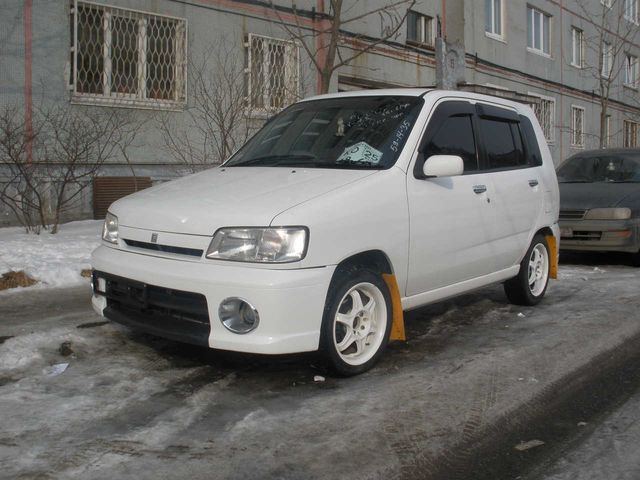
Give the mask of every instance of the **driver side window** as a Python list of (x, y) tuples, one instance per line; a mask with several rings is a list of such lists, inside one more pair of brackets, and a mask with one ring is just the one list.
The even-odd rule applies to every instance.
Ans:
[(456, 155), (462, 157), (464, 164), (464, 173), (471, 172), (479, 170), (472, 119), (471, 114), (454, 114), (439, 122), (436, 117), (431, 121), (427, 134), (427, 143), (424, 150), (426, 159), (433, 155)]

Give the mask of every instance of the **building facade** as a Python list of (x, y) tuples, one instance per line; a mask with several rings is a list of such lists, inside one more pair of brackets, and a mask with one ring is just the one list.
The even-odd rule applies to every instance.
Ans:
[[(268, 117), (295, 100), (327, 90), (336, 91), (393, 86), (445, 86), (504, 96), (531, 104), (545, 132), (556, 164), (585, 148), (638, 146), (639, 98), (638, 94), (640, 43), (637, 0), (415, 0), (389, 8), (383, 0), (344, 1), (335, 63), (340, 65), (325, 86), (320, 68), (328, 62), (327, 48), (334, 19), (329, 0), (269, 1), (247, 0), (5, 0), (0, 17), (0, 109), (13, 109), (29, 123), (37, 123), (38, 113), (60, 107), (70, 112), (122, 112), (122, 122), (134, 135), (122, 150), (115, 149), (92, 175), (115, 177), (144, 177), (158, 183), (223, 160)], [(93, 217), (95, 194), (90, 186), (78, 194), (73, 207), (64, 212), (69, 219)], [(16, 222), (11, 211), (0, 204), (0, 225)], [(0, 158), (0, 182), (7, 182), (6, 158)], [(37, 167), (39, 160), (28, 144), (24, 153)]]

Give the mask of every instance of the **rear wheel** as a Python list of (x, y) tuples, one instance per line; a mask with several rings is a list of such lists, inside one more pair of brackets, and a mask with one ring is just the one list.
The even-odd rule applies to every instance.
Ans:
[(549, 249), (545, 237), (540, 234), (536, 234), (527, 252), (520, 265), (520, 270), (518, 275), (504, 284), (504, 290), (510, 302), (520, 305), (535, 305), (543, 298), (548, 284), (550, 267)]
[(390, 295), (387, 285), (379, 274), (364, 269), (356, 269), (351, 271), (339, 272), (330, 288), (324, 313), (322, 331), (322, 349), (330, 368), (340, 375), (349, 376), (361, 373), (371, 368), (379, 359), (387, 345), (392, 321), (392, 311)]

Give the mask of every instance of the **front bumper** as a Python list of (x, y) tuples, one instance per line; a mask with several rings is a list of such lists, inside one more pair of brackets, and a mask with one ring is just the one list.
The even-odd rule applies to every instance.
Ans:
[[(205, 342), (210, 348), (263, 354), (281, 354), (318, 350), (320, 331), (327, 291), (335, 266), (304, 269), (271, 269), (235, 264), (223, 265), (198, 261), (188, 261), (130, 252), (102, 245), (92, 253), (92, 265), (94, 270), (144, 284), (189, 294), (202, 295), (206, 300), (210, 328)], [(114, 313), (104, 295), (94, 293), (92, 303), (98, 313), (121, 323), (165, 337), (198, 343), (198, 333), (181, 332), (167, 317), (158, 316), (156, 323), (143, 322), (121, 310)], [(235, 334), (227, 330), (218, 319), (218, 308), (221, 301), (229, 297), (242, 297), (255, 306), (260, 315), (260, 323), (256, 330), (244, 335)], [(187, 338), (181, 338), (180, 333), (187, 333)]]
[(628, 220), (560, 220), (561, 239), (560, 250), (583, 251), (615, 251), (635, 253), (640, 250), (640, 219), (630, 219)]

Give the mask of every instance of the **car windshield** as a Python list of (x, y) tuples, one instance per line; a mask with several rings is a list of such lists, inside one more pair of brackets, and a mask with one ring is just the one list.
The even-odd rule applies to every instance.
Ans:
[(575, 157), (562, 164), (557, 172), (558, 180), (561, 183), (583, 183), (606, 182), (622, 183), (633, 182), (640, 182), (640, 161), (638, 158), (622, 154), (616, 155), (604, 154), (600, 156), (588, 157)]
[(393, 96), (364, 96), (360, 97), (346, 97), (304, 102), (293, 105), (274, 117), (234, 155), (225, 164), (226, 168), (243, 166), (370, 169), (383, 169), (391, 167), (397, 160), (423, 103), (421, 97)]

